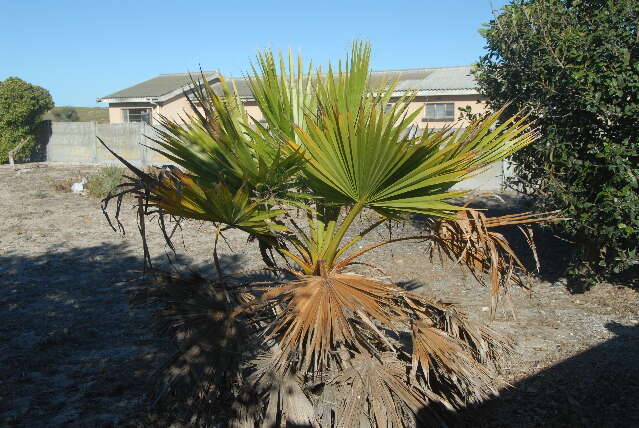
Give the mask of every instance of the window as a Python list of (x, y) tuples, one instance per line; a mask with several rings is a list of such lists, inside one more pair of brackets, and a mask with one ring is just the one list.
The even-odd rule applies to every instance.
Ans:
[(431, 104), (426, 104), (424, 121), (450, 121), (454, 120), (454, 103), (429, 103)]
[(151, 108), (139, 108), (137, 109), (126, 109), (122, 110), (123, 112), (123, 118), (124, 122), (144, 122), (151, 125)]

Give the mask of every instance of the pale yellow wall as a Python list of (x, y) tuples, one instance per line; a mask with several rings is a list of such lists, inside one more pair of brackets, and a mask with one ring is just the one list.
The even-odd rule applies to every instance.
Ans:
[(173, 120), (179, 120), (180, 117), (185, 118), (186, 116), (185, 112), (189, 114), (193, 114), (190, 104), (188, 100), (184, 95), (180, 95), (162, 104), (154, 109), (154, 118), (153, 116), (154, 123), (157, 123), (158, 118), (157, 114), (159, 113)]
[(158, 108), (149, 103), (110, 103), (109, 106), (109, 122), (113, 124), (116, 123), (123, 123), (123, 110), (129, 108), (152, 108), (154, 115)]
[(118, 123), (122, 123), (123, 119), (122, 110), (122, 108), (118, 107), (112, 107), (110, 106), (108, 110), (109, 110), (109, 122), (113, 124)]
[[(413, 121), (413, 125), (423, 128), (440, 128), (452, 125), (456, 127), (463, 127), (467, 125), (467, 121), (460, 121), (460, 115), (459, 108), (463, 108), (467, 106), (471, 106), (472, 113), (483, 113), (486, 109), (486, 104), (479, 100), (479, 96), (473, 95), (467, 95), (463, 96), (444, 96), (422, 97), (416, 97), (408, 108), (408, 115), (421, 108), (420, 113)], [(424, 121), (425, 109), (425, 105), (429, 103), (450, 103), (454, 103), (454, 114), (455, 120), (451, 121), (432, 121), (428, 122)]]
[[(459, 96), (450, 96), (416, 97), (409, 107), (409, 114), (421, 108), (421, 113), (414, 119), (413, 124), (421, 128), (439, 128), (453, 124), (457, 127), (462, 127), (466, 125), (464, 121), (457, 123), (460, 117), (459, 107), (471, 106), (472, 113), (483, 113), (486, 109), (486, 104), (479, 101), (479, 95), (461, 95)], [(191, 113), (192, 111), (189, 103), (185, 96), (180, 95), (159, 106), (146, 105), (142, 104), (111, 104), (109, 107), (109, 113), (110, 123), (122, 123), (122, 109), (126, 107), (153, 107), (154, 119), (154, 123), (157, 123), (159, 113), (173, 120), (178, 120), (180, 116), (184, 117), (186, 112)], [(423, 120), (425, 112), (424, 107), (426, 103), (449, 103), (454, 102), (454, 107), (455, 121), (438, 121), (426, 122)], [(263, 116), (259, 108), (254, 101), (246, 101), (245, 107), (248, 114), (258, 120), (262, 120)]]
[(263, 120), (264, 118), (262, 112), (254, 101), (249, 101), (244, 103), (245, 107), (245, 108), (248, 115), (259, 121)]
[[(192, 112), (191, 105), (185, 96), (180, 95), (160, 105), (156, 106), (147, 105), (146, 107), (153, 107), (153, 117), (154, 123), (157, 123), (160, 114), (161, 114), (172, 120), (179, 120), (180, 116), (185, 118), (185, 112), (191, 114)], [(114, 106), (110, 104), (109, 111), (110, 123), (122, 123), (122, 110), (125, 106), (119, 104)], [(254, 101), (247, 101), (245, 105), (247, 113), (259, 121), (264, 117)], [(141, 106), (135, 106), (131, 105), (130, 107), (143, 107)]]

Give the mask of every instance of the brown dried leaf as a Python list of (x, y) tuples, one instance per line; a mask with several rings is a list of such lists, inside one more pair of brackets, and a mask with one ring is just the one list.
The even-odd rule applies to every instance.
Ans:
[(559, 221), (564, 219), (557, 216), (557, 212), (535, 213), (530, 212), (489, 218), (482, 212), (468, 207), (465, 211), (460, 211), (455, 219), (441, 219), (434, 224), (433, 231), (434, 238), (431, 250), (431, 259), (435, 250), (451, 259), (466, 266), (480, 283), (485, 284), (483, 275), (487, 274), (490, 279), (491, 309), (491, 316), (494, 317), (495, 311), (500, 290), (507, 289), (507, 280), (522, 288), (529, 289), (522, 276), (527, 270), (503, 235), (491, 229), (502, 226), (517, 225), (524, 235), (536, 261), (539, 270), (539, 261), (530, 228), (524, 229), (521, 225)]

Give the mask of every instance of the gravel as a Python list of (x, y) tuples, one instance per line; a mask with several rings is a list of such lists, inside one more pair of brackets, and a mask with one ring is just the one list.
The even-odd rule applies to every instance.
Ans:
[[(53, 189), (56, 183), (68, 183), (92, 171), (90, 167), (44, 165), (16, 172), (0, 166), (0, 416), (0, 426), (49, 427), (136, 426), (142, 419), (150, 400), (155, 370), (172, 349), (169, 343), (152, 335), (150, 310), (129, 307), (129, 294), (137, 289), (142, 267), (142, 250), (134, 213), (125, 202), (122, 217), (128, 234), (124, 237), (112, 231), (103, 217), (97, 200)], [(564, 426), (639, 426), (639, 310), (639, 293), (630, 288), (605, 283), (584, 294), (570, 294), (560, 273), (570, 253), (569, 245), (540, 229), (538, 242), (544, 270), (530, 280), (535, 289), (532, 294), (516, 289), (512, 292), (516, 320), (506, 302), (501, 304), (493, 327), (512, 337), (517, 344), (517, 354), (505, 364), (503, 376), (512, 386), (503, 390), (501, 396), (460, 412), (459, 426), (507, 427)], [(479, 319), (489, 323), (489, 294), (467, 273), (452, 263), (429, 262), (424, 244), (399, 243), (371, 253), (365, 261), (377, 265), (388, 278), (418, 292), (452, 302)], [(212, 231), (210, 226), (190, 222), (178, 234), (178, 256), (171, 256), (156, 226), (150, 226), (149, 244), (156, 264), (166, 268), (193, 269), (210, 276)], [(222, 247), (222, 260), (227, 270), (236, 271), (261, 267), (260, 253), (243, 233), (233, 232), (227, 235), (229, 247)], [(417, 219), (405, 227), (393, 229), (393, 237), (417, 233), (421, 225)], [(511, 197), (501, 209), (522, 210), (521, 201)], [(373, 233), (360, 243), (362, 247), (380, 238)]]

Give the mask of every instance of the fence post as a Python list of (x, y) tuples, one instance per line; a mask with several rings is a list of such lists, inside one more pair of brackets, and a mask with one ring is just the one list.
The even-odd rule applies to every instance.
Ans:
[(147, 125), (145, 122), (141, 122), (141, 126), (139, 130), (138, 139), (138, 143), (141, 154), (140, 159), (141, 157), (141, 166), (147, 166), (148, 164), (148, 148), (143, 145), (144, 143), (144, 136), (146, 132), (146, 129)]
[(93, 138), (92, 139), (92, 152), (93, 164), (97, 164), (98, 160), (97, 151), (98, 140), (97, 125), (96, 121), (91, 121), (90, 124), (92, 131)]

